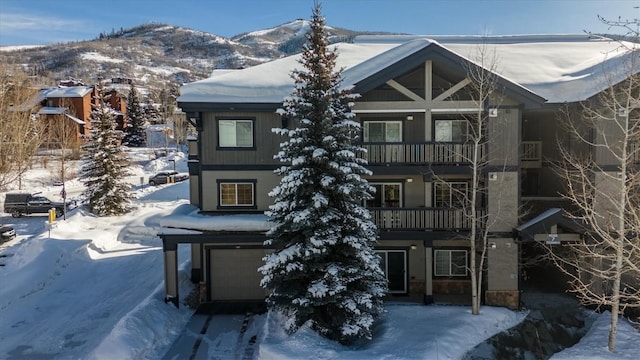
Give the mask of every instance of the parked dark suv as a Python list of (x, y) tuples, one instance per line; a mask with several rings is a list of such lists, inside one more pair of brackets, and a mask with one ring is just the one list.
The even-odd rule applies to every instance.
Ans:
[(176, 171), (164, 171), (160, 172), (149, 178), (149, 185), (167, 184), (165, 183), (180, 182), (186, 180), (189, 178), (188, 174), (183, 173), (179, 173)]

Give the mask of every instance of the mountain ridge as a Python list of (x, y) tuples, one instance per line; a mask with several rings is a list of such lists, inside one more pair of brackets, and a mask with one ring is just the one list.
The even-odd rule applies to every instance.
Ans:
[[(4, 64), (18, 64), (43, 85), (55, 85), (59, 81), (73, 78), (88, 84), (96, 83), (99, 78), (130, 78), (137, 87), (148, 88), (148, 94), (156, 94), (163, 89), (175, 88), (184, 83), (196, 81), (208, 77), (214, 69), (235, 69), (248, 67), (300, 52), (306, 40), (305, 35), (309, 20), (297, 19), (274, 27), (239, 34), (230, 38), (184, 27), (161, 23), (147, 23), (109, 33), (101, 33), (94, 39), (38, 46), (24, 46), (0, 51), (0, 61)], [(362, 34), (386, 34), (379, 32), (364, 32), (326, 26), (330, 43), (351, 42), (355, 36)]]

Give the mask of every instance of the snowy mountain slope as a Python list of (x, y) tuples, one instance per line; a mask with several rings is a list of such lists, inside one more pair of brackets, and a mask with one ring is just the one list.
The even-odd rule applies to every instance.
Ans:
[[(0, 61), (7, 64), (22, 64), (30, 74), (42, 76), (51, 85), (60, 80), (72, 77), (90, 84), (95, 83), (98, 75), (104, 78), (130, 78), (135, 80), (136, 85), (159, 89), (205, 78), (215, 69), (232, 69), (248, 67), (300, 51), (305, 41), (304, 35), (309, 21), (297, 20), (265, 30), (242, 34), (229, 38), (187, 28), (163, 24), (152, 23), (99, 35), (96, 39), (37, 47), (13, 47), (0, 51)], [(348, 41), (359, 33), (344, 29), (328, 28), (332, 42)]]

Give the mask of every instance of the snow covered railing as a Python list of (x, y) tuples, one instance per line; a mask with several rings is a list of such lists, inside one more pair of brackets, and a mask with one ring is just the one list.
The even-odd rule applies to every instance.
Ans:
[[(374, 222), (380, 229), (431, 230), (468, 230), (471, 226), (471, 219), (465, 213), (464, 209), (444, 208), (368, 208), (371, 214)], [(486, 212), (480, 211), (477, 216), (483, 218)]]
[[(395, 163), (414, 164), (452, 164), (469, 163), (472, 158), (473, 152), (473, 144), (438, 142), (410, 143), (372, 143), (371, 142), (361, 144), (368, 151), (363, 157), (371, 164)], [(481, 156), (484, 156), (485, 151), (483, 146)]]

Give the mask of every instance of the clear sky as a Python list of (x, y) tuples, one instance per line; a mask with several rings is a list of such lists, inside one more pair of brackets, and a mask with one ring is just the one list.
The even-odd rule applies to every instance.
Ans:
[[(0, 0), (0, 45), (31, 45), (94, 39), (102, 32), (108, 32), (152, 22), (182, 26), (227, 37), (247, 32), (269, 28), (300, 18), (309, 20), (314, 0), (115, 0), (99, 1), (77, 0)], [(585, 30), (597, 33), (607, 32), (607, 27), (598, 20), (598, 14), (610, 20), (640, 18), (640, 0), (322, 0), (323, 13), (328, 25), (355, 30), (393, 32), (415, 34), (487, 35), (516, 34), (581, 33)]]

